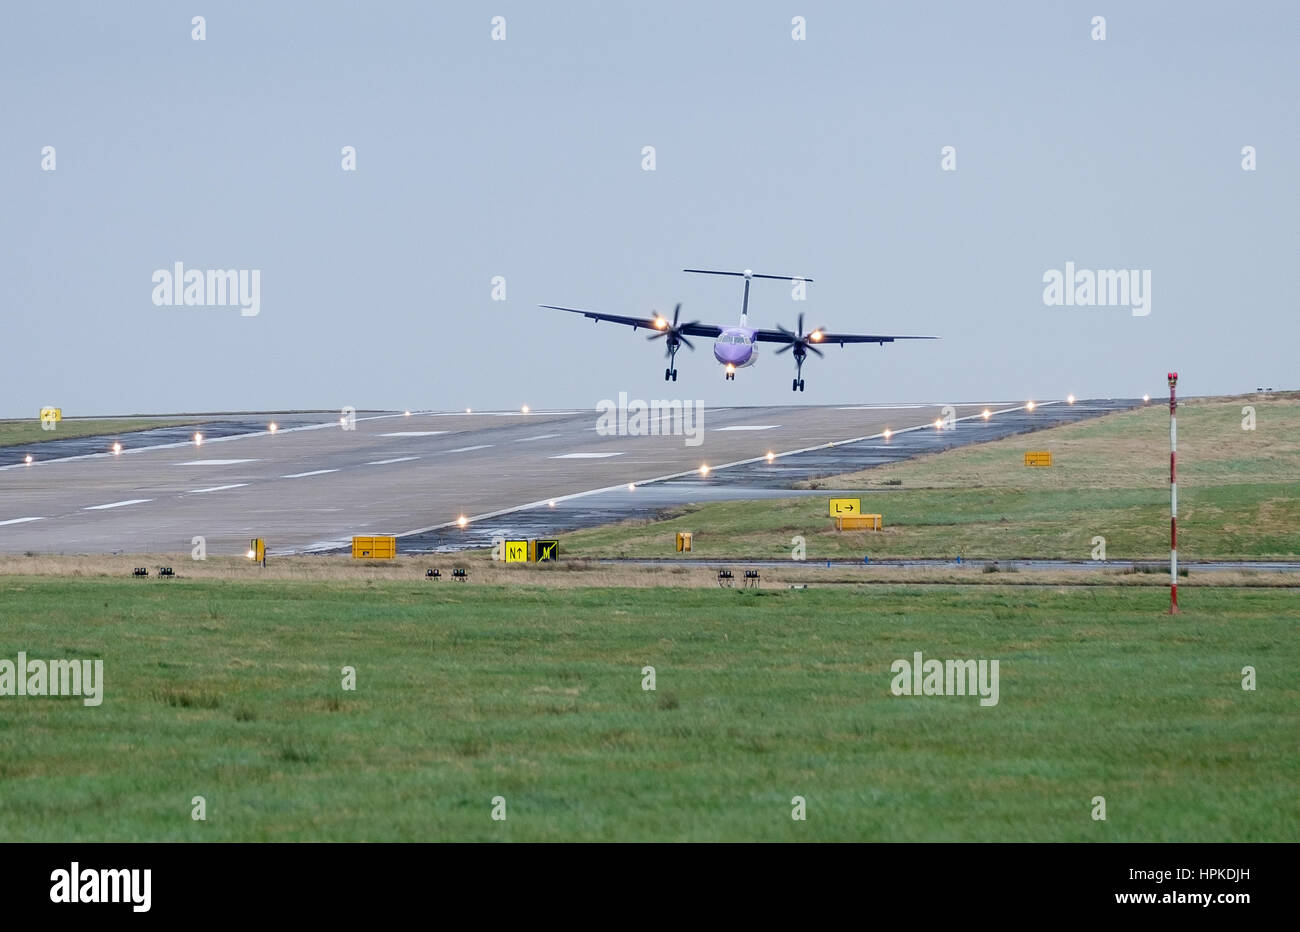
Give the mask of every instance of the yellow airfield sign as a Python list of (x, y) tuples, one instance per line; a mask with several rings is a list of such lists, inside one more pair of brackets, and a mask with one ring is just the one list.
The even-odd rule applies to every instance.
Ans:
[(861, 500), (857, 498), (833, 498), (829, 500), (829, 516), (833, 517), (857, 515), (861, 513)]

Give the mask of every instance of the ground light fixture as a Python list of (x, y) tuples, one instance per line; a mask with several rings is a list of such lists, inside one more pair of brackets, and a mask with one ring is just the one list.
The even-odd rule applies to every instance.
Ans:
[(203, 436), (201, 432), (196, 432), (193, 437), (194, 442), (196, 446), (201, 446), (203, 440)]
[(1031, 400), (1027, 402), (1025, 407), (1027, 411), (1032, 411), (1035, 409), (1036, 405), (1034, 401)]
[(458, 526), (462, 528), (466, 527), (468, 523), (468, 519), (463, 515), (458, 517), (457, 522)]
[(702, 476), (708, 476), (710, 469), (707, 463), (700, 465), (699, 471)]
[(982, 417), (986, 420), (990, 419), (991, 415), (991, 411), (986, 408), (982, 413)]
[(115, 455), (119, 455), (122, 449), (120, 442), (114, 442), (112, 449), (112, 453)]

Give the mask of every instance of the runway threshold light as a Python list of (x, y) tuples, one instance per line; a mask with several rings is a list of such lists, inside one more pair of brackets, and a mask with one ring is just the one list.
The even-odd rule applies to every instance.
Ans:
[(635, 487), (636, 488), (634, 483), (629, 483), (628, 486), (628, 490), (631, 491), (635, 491)]
[(1032, 400), (1027, 402), (1026, 407), (1025, 405), (1027, 411), (1034, 411), (1036, 404)]
[(554, 500), (550, 500), (548, 504), (549, 508), (554, 508), (556, 507), (556, 503)]
[(883, 433), (884, 440), (889, 440), (892, 434), (892, 432), (890, 429), (886, 428)]
[(938, 418), (933, 422), (936, 429), (942, 428), (943, 423), (942, 419)]
[(112, 451), (114, 455), (119, 455), (122, 448), (120, 442), (115, 442), (112, 447)]
[(987, 421), (991, 416), (991, 411), (986, 408), (982, 413), (982, 417)]
[(200, 446), (203, 441), (203, 437), (202, 433), (195, 432), (193, 440), (196, 446)]
[(710, 468), (707, 463), (701, 465), (699, 471), (702, 476), (706, 476), (709, 474)]
[(269, 432), (273, 434), (278, 430), (278, 426), (275, 422), (271, 422), (268, 427)]
[(1071, 405), (1075, 403), (1075, 395), (1071, 394), (1067, 396), (1067, 403)]
[(527, 414), (530, 413), (530, 409), (528, 405), (524, 404), (521, 409), (523, 414)]
[(457, 518), (457, 523), (459, 527), (463, 528), (467, 525), (468, 521), (465, 516), (462, 515)]
[(1143, 398), (1144, 403), (1149, 403), (1150, 399), (1150, 398), (1149, 394), (1145, 394), (1144, 393)]
[(768, 451), (766, 455), (766, 459), (769, 464), (773, 462), (775, 457), (773, 451)]
[(29, 454), (25, 458), (25, 464), (30, 465), (33, 461), (33, 456)]
[(411, 411), (409, 410), (405, 410), (404, 412), (404, 416), (409, 417), (411, 416)]

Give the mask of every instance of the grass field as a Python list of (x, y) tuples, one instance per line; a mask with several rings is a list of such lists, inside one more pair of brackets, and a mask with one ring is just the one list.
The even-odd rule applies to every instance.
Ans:
[[(693, 530), (695, 556), (789, 558), (795, 535), (805, 538), (807, 559), (879, 557), (1057, 558), (1089, 560), (1094, 537), (1104, 536), (1109, 559), (1167, 559), (1169, 542), (1168, 407), (1156, 405), (811, 483), (812, 487), (861, 491), (863, 510), (884, 514), (884, 532), (835, 532), (823, 498), (718, 503), (683, 509), (663, 520), (624, 523), (565, 535), (564, 552), (576, 556), (668, 556), (677, 530)], [(1300, 559), (1300, 396), (1190, 402), (1179, 408), (1179, 546), (1182, 559)], [(1025, 468), (1022, 455), (1029, 450), (1051, 450), (1054, 467)], [(1255, 430), (1242, 430), (1244, 404), (1255, 407)]]
[(0, 447), (87, 436), (114, 436), (134, 431), (199, 423), (195, 420), (156, 418), (67, 419), (59, 422), (54, 430), (48, 431), (43, 429), (38, 418), (14, 420), (0, 420)]
[[(0, 658), (99, 658), (104, 663), (105, 699), (94, 709), (73, 698), (0, 697), (0, 837), (7, 841), (245, 840), (833, 840), (1300, 841), (1300, 649), (1295, 592), (1203, 589), (1177, 620), (1165, 615), (1163, 590), (888, 587), (765, 591), (565, 589), (395, 582), (152, 580), (0, 576)], [(1000, 702), (986, 709), (973, 697), (894, 697), (889, 664), (918, 650), (930, 658), (986, 658), (1000, 661)], [(807, 798), (807, 822), (791, 821), (791, 798)], [(494, 796), (506, 797), (507, 822), (489, 818)], [(1241, 670), (1257, 668), (1259, 690), (1242, 691)], [(1106, 797), (1108, 821), (1091, 820), (1092, 798)], [(207, 800), (207, 822), (191, 821), (191, 799)], [(643, 666), (656, 667), (657, 691), (641, 690)], [(343, 666), (356, 667), (356, 691), (341, 689)]]

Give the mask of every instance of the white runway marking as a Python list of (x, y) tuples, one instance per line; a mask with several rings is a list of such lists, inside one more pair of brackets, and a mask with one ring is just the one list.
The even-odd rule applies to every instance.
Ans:
[(438, 435), (446, 433), (448, 431), (433, 430), (435, 431), (406, 431), (392, 432), (380, 434), (381, 437), (421, 437)]
[(406, 456), (389, 459), (369, 462), (367, 465), (383, 465), (420, 459), (418, 456)]
[(493, 446), (493, 444), (483, 444), (481, 445), (475, 445), (449, 450), (448, 453), (454, 453), (467, 452), (487, 448)]
[(547, 434), (545, 435), (541, 435), (525, 438), (519, 438), (513, 442), (527, 442), (548, 439), (550, 439), (561, 436), (560, 434)]
[(714, 431), (751, 431), (766, 430), (779, 428), (782, 425), (736, 425), (727, 427), (715, 428)]
[(322, 470), (317, 470), (300, 473), (281, 476), (281, 478), (299, 478), (313, 476), (330, 473), (337, 472), (337, 469), (326, 469)]
[(22, 518), (19, 518), (0, 521), (0, 526), (17, 524), (36, 521), (45, 519), (42, 517), (26, 517)]
[(182, 466), (203, 466), (226, 465), (240, 464), (252, 462), (256, 462), (256, 459), (209, 459), (203, 460), (188, 461), (176, 464)]
[(625, 452), (585, 452), (583, 453), (572, 453), (552, 456), (548, 458), (559, 459), (575, 459), (604, 458), (625, 455)]
[(204, 493), (232, 489), (246, 486), (248, 483), (238, 483), (193, 490), (187, 494)]
[(136, 499), (134, 500), (127, 500), (95, 506), (88, 506), (82, 510), (102, 510), (109, 509), (137, 504), (150, 502), (150, 499)]

